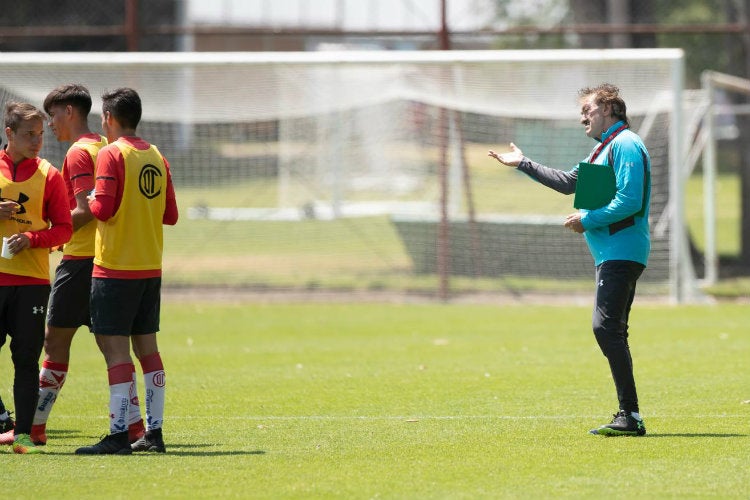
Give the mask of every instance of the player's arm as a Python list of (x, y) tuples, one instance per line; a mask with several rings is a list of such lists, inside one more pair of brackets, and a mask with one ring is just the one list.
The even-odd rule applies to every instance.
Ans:
[(74, 197), (76, 201), (76, 205), (71, 212), (73, 227), (74, 231), (85, 225), (94, 218), (90, 210), (87, 198), (89, 193), (94, 189), (94, 165), (90, 154), (85, 150), (78, 148), (72, 148), (66, 158), (66, 167), (70, 172), (70, 180)]
[(174, 188), (172, 180), (171, 171), (168, 163), (166, 159), (164, 159), (167, 172), (167, 181), (166, 204), (162, 223), (166, 225), (176, 225), (179, 216)]
[(82, 191), (75, 195), (76, 207), (71, 212), (72, 223), (74, 231), (82, 227), (95, 218), (90, 209), (88, 201), (88, 192)]
[(92, 214), (98, 220), (105, 221), (112, 217), (118, 207), (119, 185), (120, 180), (124, 175), (124, 160), (117, 147), (104, 147), (99, 153), (97, 157), (96, 170), (95, 196), (88, 198), (89, 207)]

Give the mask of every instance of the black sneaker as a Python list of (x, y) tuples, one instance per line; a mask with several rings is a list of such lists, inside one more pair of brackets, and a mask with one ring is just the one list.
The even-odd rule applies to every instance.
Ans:
[(142, 437), (130, 445), (133, 452), (150, 452), (165, 453), (166, 450), (162, 435), (162, 428), (147, 430), (143, 437)]
[(5, 433), (14, 429), (14, 421), (11, 417), (9, 412), (8, 419), (4, 420), (0, 420), (0, 434)]
[(615, 414), (611, 423), (590, 431), (591, 434), (595, 434), (607, 436), (642, 436), (646, 434), (646, 429), (643, 420), (633, 417), (631, 413), (622, 410)]
[(91, 446), (78, 448), (75, 452), (75, 454), (84, 455), (102, 455), (107, 454), (124, 455), (132, 453), (128, 439), (128, 431), (107, 435), (98, 443)]

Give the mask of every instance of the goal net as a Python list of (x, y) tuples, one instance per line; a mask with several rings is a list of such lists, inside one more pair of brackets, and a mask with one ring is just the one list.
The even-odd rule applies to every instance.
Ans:
[[(652, 156), (652, 255), (642, 281), (646, 288), (681, 299), (692, 286), (692, 269), (685, 249), (682, 213), (681, 139), (682, 55), (679, 50), (556, 51), (228, 53), (8, 53), (0, 61), (0, 100), (26, 100), (40, 106), (47, 92), (61, 83), (80, 82), (94, 95), (91, 130), (100, 131), (100, 93), (124, 85), (139, 91), (145, 108), (138, 134), (157, 145), (170, 161), (182, 216), (177, 226), (165, 230), (164, 281), (165, 285), (240, 286), (264, 290), (390, 291), (448, 295), (461, 293), (590, 290), (594, 264), (581, 237), (562, 228), (562, 220), (572, 209), (572, 199), (547, 189), (486, 156), (488, 148), (502, 151), (512, 141), (537, 162), (567, 170), (583, 159), (594, 145), (580, 127), (577, 89), (607, 81), (620, 86), (634, 130), (642, 136)], [(68, 144), (58, 144), (48, 132), (42, 154), (59, 167)]]

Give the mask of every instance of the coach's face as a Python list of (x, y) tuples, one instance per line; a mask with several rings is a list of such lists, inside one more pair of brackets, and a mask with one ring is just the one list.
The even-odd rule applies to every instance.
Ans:
[(581, 117), (580, 122), (584, 125), (585, 129), (586, 135), (597, 140), (599, 140), (608, 127), (608, 118), (611, 114), (610, 105), (601, 105), (596, 102), (596, 95), (592, 94), (585, 99), (581, 111)]

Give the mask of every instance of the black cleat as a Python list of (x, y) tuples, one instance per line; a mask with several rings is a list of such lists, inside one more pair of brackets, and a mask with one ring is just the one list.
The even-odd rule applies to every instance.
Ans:
[(14, 421), (11, 417), (9, 412), (8, 419), (4, 420), (0, 420), (0, 434), (5, 433), (14, 429)]
[(131, 444), (132, 451), (137, 452), (150, 452), (165, 453), (166, 450), (162, 435), (162, 428), (147, 430), (143, 437)]
[(590, 433), (593, 434), (608, 436), (642, 436), (646, 434), (646, 429), (643, 420), (633, 417), (631, 413), (621, 410), (614, 417), (610, 424), (603, 425), (596, 429), (591, 430)]
[(119, 455), (130, 455), (132, 452), (128, 439), (128, 431), (107, 435), (98, 443), (91, 446), (78, 448), (75, 452), (75, 454), (84, 455), (104, 455), (108, 454)]

